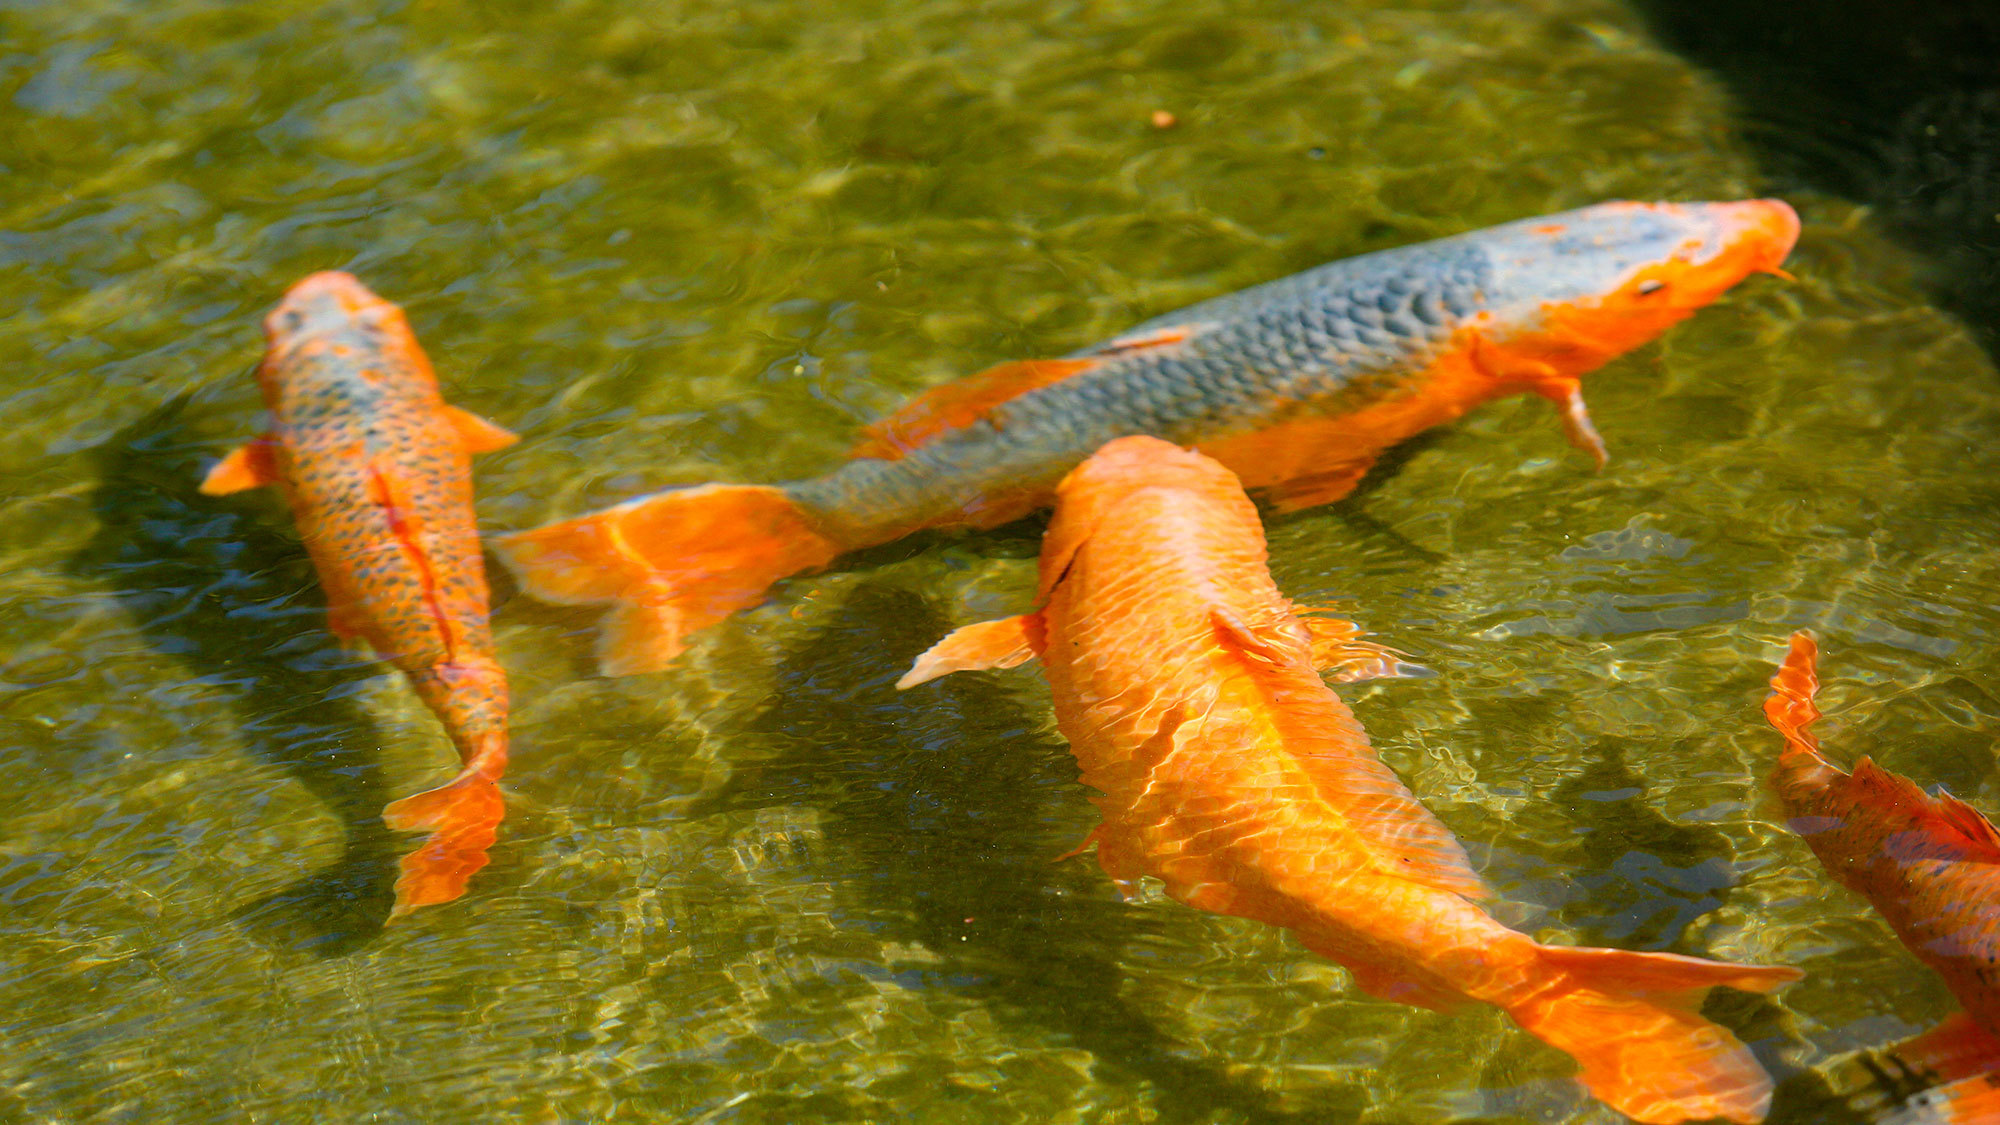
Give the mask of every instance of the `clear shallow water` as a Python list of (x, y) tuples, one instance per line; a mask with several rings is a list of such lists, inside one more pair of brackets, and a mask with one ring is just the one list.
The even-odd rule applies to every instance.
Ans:
[[(1205, 4), (239, 5), (0, 5), (0, 423), (0, 998), (0, 1121), (1153, 1121), (1612, 1121), (1564, 1078), (1568, 1064), (1488, 1011), (1445, 1017), (1368, 1000), (1282, 935), (1152, 898), (1122, 903), (1088, 858), (1052, 864), (1094, 821), (1033, 674), (956, 677), (908, 695), (889, 688), (910, 657), (951, 625), (1026, 608), (1037, 527), (909, 542), (782, 586), (772, 603), (706, 635), (679, 672), (614, 682), (590, 676), (590, 616), (502, 598), (495, 625), (518, 703), (508, 823), (469, 898), (382, 928), (395, 855), (379, 806), (448, 773), (448, 746), (400, 681), (342, 655), (324, 630), (312, 573), (275, 497), (198, 498), (199, 471), (256, 427), (257, 317), (303, 272), (346, 267), (407, 308), (453, 399), (525, 435), (478, 466), (482, 523), (512, 529), (670, 483), (794, 478), (832, 463), (858, 425), (917, 389), (1007, 358), (1062, 353), (1174, 306), (1349, 254), (1609, 198), (1727, 198), (1765, 191), (1713, 84), (1649, 42), (1622, 6)], [(1962, 329), (1918, 295), (1914, 264), (1849, 204), (1787, 193), (1807, 219), (1790, 284), (1762, 278), (1588, 384), (1614, 463), (1594, 476), (1540, 403), (1501, 402), (1414, 446), (1351, 502), (1272, 521), (1274, 573), (1297, 600), (1338, 606), (1439, 674), (1344, 692), (1410, 786), (1469, 843), (1512, 923), (1544, 936), (1802, 965), (1812, 976), (1773, 1000), (1728, 996), (1711, 1005), (1787, 1083), (1774, 1120), (1817, 1121), (1840, 1053), (1927, 1027), (1950, 999), (1771, 817), (1758, 784), (1776, 744), (1756, 708), (1786, 632), (1811, 624), (1826, 647), (1828, 742), (1996, 808), (1996, 372)]]

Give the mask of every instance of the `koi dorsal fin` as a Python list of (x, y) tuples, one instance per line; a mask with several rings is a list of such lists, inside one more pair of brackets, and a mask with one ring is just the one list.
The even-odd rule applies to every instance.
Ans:
[(1180, 343), (1199, 329), (1193, 326), (1172, 326), (1112, 339), (1086, 356), (1008, 362), (922, 392), (891, 415), (863, 429), (860, 442), (849, 452), (851, 458), (899, 459), (946, 432), (971, 425), (1005, 402), (1096, 368), (1113, 357)]
[(968, 426), (1004, 402), (1068, 378), (1098, 365), (1097, 359), (1016, 360), (934, 388), (917, 395), (895, 413), (863, 429), (862, 438), (850, 452), (850, 458), (900, 459), (943, 433)]
[(1375, 754), (1361, 725), (1347, 708), (1305, 665), (1308, 647), (1304, 637), (1280, 634), (1277, 626), (1253, 627), (1222, 613), (1213, 614), (1217, 636), (1243, 656), (1251, 675), (1257, 678), (1271, 707), (1283, 716), (1286, 747), (1311, 782), (1317, 795), (1374, 848), (1383, 872), (1428, 887), (1476, 899), (1489, 896), (1456, 837), (1428, 811)]

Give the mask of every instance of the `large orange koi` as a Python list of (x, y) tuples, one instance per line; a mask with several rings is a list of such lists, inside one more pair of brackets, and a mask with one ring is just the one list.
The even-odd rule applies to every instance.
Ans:
[(1383, 449), (1494, 398), (1531, 392), (1557, 403), (1571, 439), (1603, 464), (1606, 453), (1584, 407), (1579, 376), (1662, 333), (1753, 272), (1776, 272), (1799, 232), (1797, 216), (1781, 201), (1686, 204), (1610, 203), (1340, 261), (1162, 316), (1067, 358), (1013, 362), (927, 392), (868, 430), (845, 466), (815, 479), (770, 486), (714, 484), (653, 494), (599, 512), (497, 539), (497, 548), (532, 596), (563, 604), (613, 603), (599, 652), (607, 674), (658, 669), (684, 649), (684, 636), (761, 600), (772, 582), (919, 529), (993, 527), (1048, 504), (1056, 481), (1106, 441), (1141, 433), (1200, 448), (1281, 509), (1328, 503), (1349, 493)]
[(1897, 1063), (1934, 1080), (1972, 1079), (1932, 1095), (1934, 1121), (2000, 1123), (2000, 832), (1977, 810), (1948, 794), (1930, 795), (1907, 778), (1883, 769), (1864, 755), (1849, 774), (1828, 763), (1808, 726), (1821, 716), (1815, 705), (1817, 645), (1809, 633), (1798, 632), (1772, 681), (1764, 712), (1786, 743), (1772, 776), (1772, 787), (1788, 820), (1836, 880), (1868, 901), (1912, 954), (1942, 977), (1964, 1009), (1923, 1035), (1890, 1049)]
[(1363, 728), (1315, 670), (1315, 660), (1367, 672), (1381, 667), (1384, 651), (1356, 642), (1349, 624), (1299, 616), (1271, 581), (1257, 512), (1231, 472), (1210, 458), (1148, 437), (1112, 441), (1062, 481), (1040, 559), (1040, 611), (957, 630), (917, 660), (903, 687), (959, 669), (1011, 666), (1039, 656), (1053, 693), (1057, 725), (1069, 741), (1103, 818), (1093, 834), (1101, 866), (1116, 881), (1154, 876), (1182, 903), (1290, 929), (1307, 948), (1347, 967), (1359, 987), (1377, 997), (1442, 1010), (1473, 999), (1498, 1006), (1526, 1031), (1576, 1058), (1591, 1093), (1640, 1122), (1761, 1121), (1771, 1095), (1769, 1078), (1740, 1041), (1696, 1012), (1702, 997), (1715, 984), (1763, 992), (1799, 977), (1793, 969), (1729, 965), (1677, 955), (1543, 945), (1493, 920), (1471, 901), (1487, 894), (1456, 840), (1374, 754)]
[(394, 829), (433, 833), (423, 847), (402, 859), (394, 913), (457, 898), (486, 858), (505, 808), (496, 781), (507, 764), (508, 690), (489, 632), (488, 595), (472, 503), (470, 454), (504, 448), (516, 435), (442, 401), (434, 373), (399, 307), (383, 300), (346, 273), (321, 272), (297, 282), (264, 321), (267, 349), (257, 374), (271, 422), (268, 431), (215, 465), (200, 488), (211, 496), (269, 484), (283, 489), (327, 598), (329, 628), (341, 640), (361, 639), (404, 672), (425, 704), (438, 716), (463, 759), (463, 770), (452, 783), (388, 804), (383, 818)]

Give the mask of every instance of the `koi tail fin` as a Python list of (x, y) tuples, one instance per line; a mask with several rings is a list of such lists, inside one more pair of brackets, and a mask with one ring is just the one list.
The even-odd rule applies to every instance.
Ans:
[(1521, 1028), (1572, 1056), (1583, 1066), (1579, 1079), (1594, 1096), (1639, 1122), (1663, 1124), (1719, 1118), (1748, 1125), (1762, 1120), (1768, 1109), (1773, 1084), (1747, 1048), (1728, 1031), (1698, 1015), (1698, 1007), (1707, 990), (1719, 984), (1761, 993), (1800, 978), (1793, 968), (1732, 965), (1675, 955), (1604, 949), (1538, 946), (1539, 957), (1553, 983), (1514, 1005), (1503, 1005)]
[(430, 831), (425, 844), (400, 860), (401, 874), (396, 884), (392, 920), (418, 908), (454, 900), (462, 895), (470, 878), (488, 863), (487, 849), (494, 843), (504, 812), (504, 801), (492, 775), (481, 769), (470, 768), (445, 785), (392, 802), (383, 809), (383, 820), (394, 831)]
[(761, 601), (769, 585), (784, 577), (828, 564), (844, 549), (815, 530), (782, 489), (766, 486), (708, 485), (646, 496), (599, 512), (496, 538), (496, 550), (530, 596), (560, 604), (611, 604), (614, 608), (600, 631), (599, 656), (602, 672), (613, 676), (660, 670), (685, 649), (684, 636)]
[(1780, 770), (1786, 772), (1810, 772), (1828, 765), (1820, 753), (1817, 738), (1806, 729), (1822, 715), (1813, 702), (1819, 683), (1816, 672), (1817, 645), (1810, 633), (1799, 631), (1792, 635), (1787, 655), (1770, 682), (1773, 691), (1763, 705), (1768, 722), (1785, 738), (1786, 746), (1780, 757)]

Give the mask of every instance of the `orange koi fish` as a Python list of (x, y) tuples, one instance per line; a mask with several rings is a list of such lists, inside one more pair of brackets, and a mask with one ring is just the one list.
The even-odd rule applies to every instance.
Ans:
[(1678, 955), (1542, 945), (1492, 919), (1471, 901), (1488, 894), (1457, 841), (1377, 758), (1361, 725), (1315, 670), (1315, 660), (1379, 671), (1384, 650), (1354, 642), (1352, 625), (1299, 616), (1270, 578), (1258, 513), (1230, 471), (1208, 457), (1143, 436), (1112, 442), (1062, 480), (1040, 559), (1039, 612), (959, 629), (919, 658), (899, 687), (967, 668), (1009, 667), (1039, 656), (1051, 687), (1058, 727), (1068, 739), (1103, 819), (1092, 835), (1103, 870), (1121, 884), (1150, 874), (1183, 904), (1290, 929), (1308, 949), (1345, 966), (1361, 989), (1378, 997), (1441, 1011), (1475, 999), (1499, 1007), (1525, 1030), (1576, 1059), (1590, 1093), (1641, 1122), (1761, 1121), (1770, 1098), (1770, 1079), (1739, 1040), (1697, 1014), (1702, 997), (1716, 984), (1763, 992), (1799, 977), (1793, 969), (1729, 965)]
[(271, 422), (269, 430), (213, 467), (200, 489), (211, 496), (276, 484), (286, 497), (327, 597), (329, 629), (342, 640), (361, 639), (403, 671), (459, 749), (464, 770), (447, 785), (391, 803), (383, 818), (395, 830), (432, 832), (424, 847), (402, 859), (394, 913), (452, 900), (485, 863), (505, 808), (496, 783), (507, 762), (508, 689), (488, 628), (488, 595), (472, 503), (470, 454), (507, 447), (516, 435), (442, 401), (435, 375), (399, 307), (378, 297), (347, 273), (322, 271), (297, 282), (264, 321), (267, 349), (257, 374)]
[[(1838, 770), (1820, 754), (1817, 739), (1806, 728), (1821, 715), (1815, 706), (1817, 645), (1809, 633), (1797, 632), (1775, 677), (1763, 709), (1786, 743), (1770, 781), (1786, 817), (1835, 879), (1870, 903), (1914, 956), (1940, 975), (1965, 1009), (1925, 1034), (1890, 1049), (1899, 1063), (1938, 1080), (2000, 1074), (2000, 832), (1976, 809), (1947, 794), (1929, 795), (1912, 781), (1861, 757), (1850, 774)], [(1936, 1094), (1933, 1110), (1952, 1105), (1963, 1115), (1969, 1105), (1992, 1116), (1940, 1116), (1938, 1121), (2000, 1121), (1999, 1079), (1959, 1085), (1955, 1094)]]
[(1606, 453), (1584, 407), (1578, 377), (1662, 333), (1753, 272), (1776, 273), (1799, 232), (1797, 215), (1780, 200), (1687, 204), (1610, 203), (1349, 259), (1170, 313), (1066, 358), (1009, 363), (927, 392), (868, 430), (845, 466), (815, 479), (770, 486), (714, 484), (653, 494), (589, 515), (498, 538), (497, 549), (531, 595), (553, 603), (614, 605), (598, 651), (608, 675), (658, 669), (684, 649), (684, 636), (762, 600), (771, 582), (922, 528), (990, 528), (1049, 504), (1056, 481), (1106, 441), (1142, 433), (1197, 448), (1219, 460), (1281, 510), (1328, 503), (1349, 493), (1382, 450), (1490, 399), (1531, 392), (1557, 403), (1571, 439), (1603, 465)]

